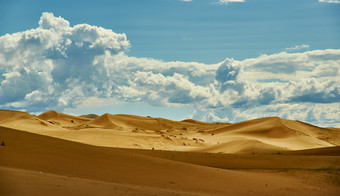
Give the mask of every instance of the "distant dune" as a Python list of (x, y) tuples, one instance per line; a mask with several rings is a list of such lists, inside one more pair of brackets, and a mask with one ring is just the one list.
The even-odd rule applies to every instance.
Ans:
[(87, 114), (85, 115), (81, 115), (80, 117), (88, 118), (93, 119), (94, 119), (98, 117), (98, 115), (94, 114)]
[(74, 116), (53, 111), (49, 111), (37, 116), (25, 112), (0, 110), (0, 195), (7, 195), (110, 195), (114, 194), (125, 195), (307, 195), (338, 195), (340, 179), (340, 130), (336, 128), (322, 128), (302, 122), (272, 117), (250, 120), (233, 124), (229, 123), (209, 123), (188, 119), (181, 121), (174, 121), (165, 119), (121, 114), (113, 115), (108, 113), (100, 116), (92, 115)]
[(50, 123), (65, 127), (66, 126), (70, 127), (84, 124), (90, 121), (91, 120), (87, 118), (74, 116), (66, 114), (58, 113), (54, 111), (48, 111), (38, 116), (39, 119), (47, 121)]
[(38, 116), (36, 116), (23, 112), (16, 111), (0, 110), (0, 126), (26, 131), (88, 144), (100, 146), (130, 148), (193, 151), (218, 153), (247, 154), (263, 154), (277, 153), (282, 151), (299, 150), (337, 146), (340, 145), (340, 132), (335, 128), (323, 128), (308, 124), (303, 122), (283, 119), (276, 117), (270, 117), (245, 121), (233, 124), (229, 123), (209, 123), (188, 119), (181, 121), (174, 121), (161, 118), (146, 117), (122, 114), (111, 115), (107, 113), (100, 116), (89, 115), (96, 118), (89, 118), (85, 116), (74, 116), (53, 111), (48, 111)]

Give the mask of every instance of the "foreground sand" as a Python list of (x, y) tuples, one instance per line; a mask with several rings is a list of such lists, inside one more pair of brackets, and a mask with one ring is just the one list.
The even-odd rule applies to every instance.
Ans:
[[(316, 127), (299, 122), (273, 118), (268, 118), (235, 124), (206, 123), (189, 120), (181, 122), (125, 115), (111, 115), (107, 114), (95, 119), (76, 117), (64, 114), (49, 112), (37, 117), (23, 112), (0, 111), (0, 142), (4, 141), (6, 146), (0, 146), (0, 195), (196, 195), (338, 195), (340, 191), (340, 150), (337, 129), (327, 129)], [(228, 154), (222, 152), (234, 147), (238, 153)], [(242, 138), (243, 142), (237, 142), (233, 145), (229, 144), (233, 138)], [(253, 145), (253, 141), (265, 143), (265, 145)], [(153, 145), (156, 150), (149, 150)], [(139, 146), (132, 144), (138, 142)]]

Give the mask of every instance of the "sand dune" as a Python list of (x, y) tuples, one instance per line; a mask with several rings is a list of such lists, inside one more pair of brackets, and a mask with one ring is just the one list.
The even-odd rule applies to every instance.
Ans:
[[(194, 124), (207, 125), (211, 123), (200, 121), (199, 121), (191, 119), (187, 119), (180, 121), (186, 123), (190, 124)], [(229, 125), (232, 123), (223, 123), (223, 125)], [(222, 124), (219, 122), (217, 122), (217, 124)]]
[[(336, 144), (328, 142), (330, 141), (324, 139), (320, 136), (330, 132), (326, 129), (291, 120), (281, 119), (277, 117), (269, 117), (265, 118), (257, 119), (237, 123), (208, 132), (209, 134), (213, 134), (217, 136), (220, 144), (215, 146), (215, 148), (206, 148), (207, 151), (212, 152), (220, 151), (230, 153), (259, 153), (274, 152), (280, 150), (297, 150), (315, 148), (334, 146)], [(331, 135), (334, 138), (339, 138), (339, 133)], [(232, 151), (233, 147), (237, 150)], [(236, 141), (243, 141), (241, 142), (234, 142)], [(225, 145), (221, 145), (222, 142)]]
[(80, 117), (49, 111), (42, 114), (37, 117), (24, 112), (2, 110), (0, 113), (0, 126), (7, 127), (83, 143), (100, 146), (128, 148), (143, 149), (153, 149), (207, 152), (216, 153), (249, 154), (273, 154), (285, 151), (329, 147), (340, 145), (340, 133), (337, 129), (323, 128), (318, 127), (302, 122), (283, 119), (276, 117), (270, 117), (245, 121), (233, 124), (227, 123), (209, 123), (188, 119), (181, 121), (173, 121), (165, 119), (121, 114), (113, 115), (107, 113), (93, 119), (84, 117)]
[(327, 156), (340, 156), (340, 146), (335, 146), (331, 147), (317, 148), (301, 150), (289, 151), (283, 151), (282, 154), (295, 155), (310, 155)]
[(92, 121), (91, 120), (87, 118), (74, 116), (66, 114), (60, 113), (58, 113), (54, 111), (48, 111), (38, 116), (38, 118), (49, 122), (49, 123), (58, 125), (64, 127), (72, 127), (81, 125), (90, 121)]
[(223, 132), (229, 132), (235, 134), (247, 135), (255, 137), (264, 138), (284, 138), (291, 137), (297, 134), (297, 132), (299, 131), (290, 129), (282, 124), (282, 119), (281, 119), (277, 117), (267, 117), (269, 118), (257, 119), (234, 124), (224, 128), (213, 131), (210, 132), (215, 134)]
[(86, 114), (84, 115), (80, 115), (79, 117), (87, 118), (91, 119), (95, 119), (99, 116), (95, 114)]
[[(94, 125), (97, 127), (112, 129), (113, 128), (123, 128), (132, 130), (136, 130), (136, 129), (153, 131), (168, 130), (184, 130), (188, 127), (209, 127), (216, 126), (215, 123), (209, 123), (201, 122), (193, 120), (186, 120), (178, 122), (179, 121), (172, 121), (167, 119), (159, 118), (146, 117), (131, 115), (122, 114), (112, 115), (107, 113), (101, 116), (100, 116), (88, 123), (90, 125)], [(230, 124), (228, 123), (221, 123), (221, 126)]]
[[(121, 193), (125, 195), (148, 195), (152, 194), (167, 195), (272, 195), (299, 195), (303, 194), (318, 195), (322, 194), (329, 195), (336, 195), (340, 188), (335, 185), (337, 178), (337, 174), (315, 172), (311, 170), (295, 171), (298, 173), (288, 174), (280, 172), (236, 171), (221, 169), (215, 165), (227, 162), (236, 165), (250, 165), (253, 169), (255, 165), (249, 164), (246, 160), (249, 155), (226, 156), (222, 154), (213, 154), (213, 162), (209, 164), (209, 154), (205, 153), (180, 152), (183, 160), (178, 162), (174, 156), (160, 158), (159, 154), (166, 154), (172, 152), (155, 151), (149, 150), (143, 153), (139, 150), (99, 147), (82, 144), (7, 128), (0, 126), (0, 138), (5, 142), (5, 146), (0, 146), (1, 157), (0, 162), (1, 181), (0, 192), (6, 195), (15, 195), (30, 192), (26, 195), (46, 195), (50, 193), (54, 194), (73, 195), (76, 187), (81, 191), (76, 193), (84, 192), (93, 193), (107, 195)], [(272, 159), (277, 159), (283, 164), (297, 165), (302, 168), (307, 167), (314, 169), (324, 168), (325, 161), (313, 163), (315, 165), (301, 164), (301, 158), (294, 159), (292, 155), (271, 155)], [(329, 171), (337, 171), (329, 168), (336, 168), (340, 157), (328, 157), (327, 165)], [(261, 156), (254, 156), (250, 160), (258, 160), (260, 165), (266, 166), (266, 160)], [(206, 165), (190, 163), (190, 161), (206, 161)], [(335, 179), (330, 183), (320, 179)], [(319, 158), (307, 157), (310, 162)], [(310, 177), (318, 178), (318, 182), (312, 179)], [(270, 164), (266, 167), (271, 168)]]
[(3, 126), (16, 129), (23, 130), (57, 130), (64, 129), (61, 127), (48, 122), (28, 113), (19, 111), (1, 110), (0, 111), (0, 125)]
[(275, 153), (286, 150), (286, 148), (268, 144), (265, 143), (257, 140), (247, 139), (236, 139), (231, 141), (222, 143), (207, 147), (198, 149), (197, 151), (200, 152), (224, 153), (233, 154), (252, 154), (256, 153), (256, 154), (260, 153), (262, 154), (271, 153)]
[(97, 127), (108, 129), (121, 129), (123, 128), (116, 123), (114, 118), (113, 120), (110, 114), (105, 114), (103, 115), (98, 117), (88, 123), (88, 125), (92, 126)]
[(302, 122), (271, 117), (251, 120), (233, 124), (227, 123), (209, 123), (188, 119), (181, 121), (172, 121), (167, 119), (120, 114), (116, 115), (106, 114), (99, 116), (75, 116), (49, 111), (37, 116), (17, 111), (0, 110), (0, 143), (4, 142), (0, 149), (0, 195), (91, 195), (95, 194), (104, 195), (307, 195), (335, 195), (339, 192), (340, 172), (340, 131), (336, 128), (321, 128)]

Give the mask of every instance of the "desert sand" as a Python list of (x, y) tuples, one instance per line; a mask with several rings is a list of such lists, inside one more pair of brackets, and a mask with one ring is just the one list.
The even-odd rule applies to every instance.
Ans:
[(209, 123), (192, 120), (174, 121), (161, 118), (145, 117), (122, 114), (86, 115), (76, 116), (50, 111), (37, 116), (25, 112), (4, 110), (0, 110), (0, 142), (4, 144), (0, 146), (0, 195), (7, 195), (308, 195), (340, 195), (340, 128), (321, 128), (303, 122), (272, 117), (250, 120), (233, 124), (227, 123)]

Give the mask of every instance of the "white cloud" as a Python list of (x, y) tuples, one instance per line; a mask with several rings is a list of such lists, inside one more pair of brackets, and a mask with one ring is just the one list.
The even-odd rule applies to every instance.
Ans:
[(193, 0), (181, 0), (179, 1), (187, 2), (191, 2)]
[(333, 79), (339, 74), (340, 56), (340, 49), (328, 49), (326, 50), (319, 50), (309, 51), (301, 53), (289, 53), (283, 52), (275, 54), (269, 55), (262, 55), (256, 58), (247, 59), (241, 62), (238, 62), (243, 68), (242, 74), (240, 75), (240, 79), (245, 80), (251, 80), (255, 81), (266, 80), (268, 81), (273, 80), (288, 81), (311, 77), (329, 77)]
[(45, 14), (44, 12), (40, 18), (39, 25), (40, 28), (45, 29), (53, 29), (56, 31), (60, 31), (58, 32), (70, 30), (70, 23), (66, 20), (60, 17), (53, 17), (55, 16), (51, 13), (49, 13), (45, 12)]
[(335, 125), (340, 122), (336, 116), (339, 114), (340, 87), (340, 49), (317, 50), (300, 53), (290, 53), (284, 52), (238, 61), (231, 59), (227, 59), (221, 63), (209, 65), (195, 62), (166, 62), (149, 58), (128, 57), (124, 52), (128, 50), (130, 46), (125, 34), (117, 34), (111, 30), (85, 24), (70, 26), (68, 21), (60, 17), (55, 17), (50, 13), (43, 13), (38, 28), (12, 34), (8, 34), (0, 37), (0, 107), (6, 109), (26, 110), (30, 112), (40, 112), (50, 109), (61, 111), (69, 111), (73, 108), (81, 109), (89, 99), (96, 100), (115, 100), (127, 103), (139, 102), (155, 106), (176, 107), (189, 106), (196, 109), (192, 116), (199, 120), (221, 121), (226, 120), (232, 122), (266, 116), (278, 116), (303, 120), (324, 125)]
[[(72, 106), (72, 103), (66, 103), (72, 99), (62, 97), (69, 96), (76, 91), (72, 85), (79, 84), (85, 84), (89, 78), (89, 73), (97, 71), (93, 65), (94, 57), (103, 54), (105, 51), (111, 54), (117, 54), (128, 49), (129, 43), (126, 38), (125, 34), (118, 34), (103, 28), (83, 24), (70, 27), (69, 22), (60, 17), (56, 17), (51, 13), (43, 13), (40, 19), (38, 28), (12, 34), (0, 37), (0, 53), (3, 58), (0, 58), (0, 79), (1, 83), (0, 92), (0, 104), (22, 100), (29, 104), (37, 101), (31, 100), (36, 96), (27, 96), (39, 90), (39, 95), (43, 97), (49, 97), (43, 104), (40, 104), (42, 108), (35, 108), (40, 110), (51, 105), (57, 105)], [(91, 85), (84, 87), (78, 87), (79, 95), (85, 95), (85, 92), (96, 92), (97, 87)]]
[(226, 5), (229, 3), (240, 2), (245, 2), (245, 0), (219, 0), (217, 3), (217, 4)]
[(340, 3), (340, 0), (319, 0), (319, 2), (326, 3)]

